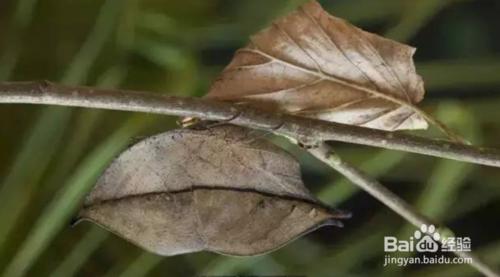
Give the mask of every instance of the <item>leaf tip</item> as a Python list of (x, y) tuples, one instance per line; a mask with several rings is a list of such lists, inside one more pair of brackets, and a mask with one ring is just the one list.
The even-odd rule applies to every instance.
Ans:
[(331, 211), (333, 218), (338, 219), (350, 219), (352, 216), (352, 212), (343, 210), (335, 209), (332, 211)]
[(85, 220), (84, 218), (79, 215), (77, 216), (76, 216), (71, 219), (69, 224), (71, 228), (73, 228), (78, 224), (84, 220)]
[(343, 222), (339, 221), (341, 220), (332, 219), (328, 219), (319, 226), (320, 227), (331, 226), (340, 227), (338, 228), (343, 228), (344, 226)]

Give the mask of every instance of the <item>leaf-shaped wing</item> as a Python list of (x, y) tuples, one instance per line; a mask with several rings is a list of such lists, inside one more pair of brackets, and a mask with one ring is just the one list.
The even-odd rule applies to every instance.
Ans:
[(322, 205), (309, 192), (302, 182), (298, 163), (289, 154), (246, 129), (233, 126), (224, 126), (205, 130), (193, 130), (187, 129), (170, 131), (144, 140), (125, 151), (109, 166), (87, 198), (80, 216), (93, 221), (150, 251), (164, 255), (171, 255), (204, 250), (234, 255), (249, 255), (262, 253), (279, 247), (302, 234), (326, 223), (338, 223), (333, 219), (345, 216)]
[(315, 0), (304, 5), (289, 15), (276, 21), (268, 28), (253, 36), (249, 45), (239, 50), (232, 61), (213, 85), (207, 96), (214, 99), (251, 104), (264, 108), (336, 122), (386, 130), (413, 129), (427, 128), (427, 122), (413, 105), (422, 100), (424, 94), (423, 81), (416, 72), (412, 59), (415, 48), (366, 32), (341, 19), (332, 16), (325, 11)]

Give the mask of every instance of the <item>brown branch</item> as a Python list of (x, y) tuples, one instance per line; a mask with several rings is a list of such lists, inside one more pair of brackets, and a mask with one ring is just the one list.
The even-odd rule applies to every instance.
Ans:
[[(325, 143), (320, 143), (319, 147), (309, 149), (309, 152), (318, 159), (327, 164), (351, 181), (351, 182), (365, 191), (388, 207), (416, 227), (419, 228), (423, 225), (436, 225), (441, 235), (453, 236), (452, 231), (448, 228), (429, 219), (419, 213), (405, 201), (382, 185), (376, 180), (342, 159)], [(468, 252), (460, 251), (455, 251), (454, 254), (458, 256), (471, 261), (470, 265), (486, 276), (499, 276), (499, 274), (473, 254)]]
[(383, 131), (335, 123), (289, 115), (270, 113), (249, 107), (227, 103), (218, 102), (200, 98), (187, 98), (163, 96), (153, 93), (58, 85), (44, 81), (39, 82), (24, 82), (0, 83), (0, 103), (42, 104), (141, 112), (162, 114), (187, 117), (197, 117), (208, 120), (218, 120), (250, 128), (266, 130), (307, 142), (326, 141), (338, 141), (416, 153), (478, 164), (500, 167), (500, 152), (494, 149), (487, 149), (440, 140), (425, 138), (406, 134)]

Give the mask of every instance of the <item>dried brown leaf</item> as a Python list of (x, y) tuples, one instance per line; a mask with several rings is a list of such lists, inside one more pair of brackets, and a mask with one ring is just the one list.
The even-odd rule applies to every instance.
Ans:
[(330, 15), (316, 2), (312, 1), (304, 5), (294, 12), (276, 21), (268, 28), (253, 36), (249, 45), (237, 52), (234, 58), (211, 88), (207, 97), (225, 101), (230, 101), (251, 104), (274, 111), (279, 111), (336, 122), (386, 130), (415, 129), (427, 128), (427, 120), (432, 120), (414, 106), (424, 97), (423, 81), (416, 72), (412, 59), (415, 49), (406, 45), (364, 31), (343, 20)]
[(148, 250), (163, 255), (172, 255), (205, 250), (232, 255), (253, 255), (273, 250), (307, 232), (325, 224), (340, 224), (334, 220), (347, 215), (327, 208), (311, 195), (302, 182), (298, 163), (289, 154), (263, 139), (251, 134), (249, 130), (233, 126), (222, 126), (205, 130), (184, 129), (171, 131), (143, 140), (121, 154), (102, 175), (86, 200), (80, 215), (83, 219), (88, 219)]

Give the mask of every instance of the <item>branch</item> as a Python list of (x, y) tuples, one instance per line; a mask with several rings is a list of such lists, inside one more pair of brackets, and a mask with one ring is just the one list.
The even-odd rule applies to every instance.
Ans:
[(120, 90), (100, 89), (96, 88), (59, 85), (44, 81), (39, 82), (24, 82), (0, 83), (0, 103), (44, 104), (66, 106), (94, 108), (152, 113), (186, 117), (196, 117), (208, 120), (224, 121), (233, 124), (256, 129), (271, 131), (277, 134), (295, 138), (301, 141), (311, 142), (328, 141), (338, 141), (384, 148), (433, 156), (478, 164), (500, 167), (500, 152), (494, 149), (487, 149), (446, 141), (360, 127), (295, 116), (265, 112), (251, 107), (214, 101), (201, 98), (187, 98), (163, 96), (151, 93)]
[[(438, 226), (439, 234), (444, 234), (449, 236), (453, 234), (449, 228), (436, 223), (422, 215), (418, 213), (415, 209), (402, 199), (382, 185), (380, 183), (352, 165), (344, 161), (325, 143), (321, 143), (318, 147), (309, 149), (309, 152), (318, 159), (329, 165), (348, 179), (354, 184), (368, 193), (418, 228), (422, 225), (433, 225)], [(455, 251), (454, 254), (460, 257), (471, 260), (471, 265), (484, 275), (489, 276), (499, 276), (500, 274), (496, 272), (477, 257), (471, 253), (462, 251)]]

